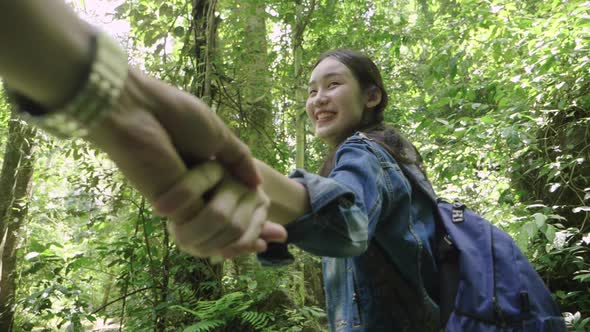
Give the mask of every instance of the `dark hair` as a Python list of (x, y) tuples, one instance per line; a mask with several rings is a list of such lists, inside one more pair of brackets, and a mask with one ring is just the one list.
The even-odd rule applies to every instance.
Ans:
[[(424, 172), (421, 155), (412, 143), (399, 132), (399, 130), (391, 126), (383, 124), (383, 114), (388, 102), (388, 96), (379, 69), (371, 59), (363, 54), (349, 49), (337, 49), (323, 53), (314, 65), (312, 70), (321, 62), (327, 58), (334, 58), (348, 68), (358, 82), (362, 90), (366, 91), (370, 89), (377, 88), (381, 90), (381, 102), (376, 106), (372, 112), (366, 112), (368, 118), (364, 118), (359, 126), (356, 130), (361, 131), (384, 147), (398, 162), (415, 165)], [(320, 171), (320, 175), (327, 176), (333, 167), (335, 155), (337, 147), (329, 153), (322, 166)]]

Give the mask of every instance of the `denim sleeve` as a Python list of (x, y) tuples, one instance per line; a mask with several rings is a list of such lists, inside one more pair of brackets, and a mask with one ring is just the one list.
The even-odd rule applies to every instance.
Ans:
[(384, 174), (378, 159), (367, 147), (366, 143), (354, 140), (347, 142), (340, 147), (335, 156), (335, 165), (328, 178), (297, 169), (290, 177), (303, 184), (308, 190), (312, 211), (286, 226), (289, 236), (289, 242), (315, 255), (334, 257), (347, 257), (360, 255), (366, 250), (372, 231), (381, 211), (384, 179)]

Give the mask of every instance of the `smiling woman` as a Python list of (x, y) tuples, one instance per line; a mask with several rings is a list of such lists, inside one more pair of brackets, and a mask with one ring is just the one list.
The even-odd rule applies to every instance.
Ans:
[(344, 64), (333, 58), (327, 58), (316, 66), (312, 73), (309, 85), (309, 94), (306, 105), (307, 112), (315, 129), (316, 136), (332, 146), (336, 146), (355, 130), (363, 117), (364, 111), (371, 112), (376, 104), (380, 101), (381, 92), (370, 95), (361, 93), (361, 88), (359, 83), (354, 77), (352, 73)]
[[(318, 137), (327, 143), (332, 150), (319, 176), (299, 169), (286, 178), (263, 163), (257, 163), (264, 181), (262, 186), (270, 199), (269, 219), (286, 225), (289, 242), (313, 254), (323, 257), (324, 288), (326, 293), (327, 312), (331, 331), (438, 331), (440, 326), (437, 301), (436, 276), (437, 269), (433, 255), (434, 220), (433, 211), (428, 198), (412, 190), (397, 162), (404, 163), (417, 177), (426, 180), (419, 153), (397, 130), (382, 124), (387, 95), (377, 67), (368, 57), (352, 50), (335, 50), (322, 55), (311, 72), (306, 109)], [(283, 245), (273, 245), (258, 258), (266, 265), (282, 265), (293, 260)], [(181, 185), (198, 193), (209, 191), (211, 187), (188, 179)], [(215, 187), (212, 201), (227, 189)], [(245, 209), (239, 201), (228, 214)], [(227, 258), (239, 252), (225, 252)], [(187, 230), (177, 229), (189, 238)], [(178, 206), (176, 213), (182, 214), (182, 207)], [(194, 172), (203, 172), (197, 167)]]

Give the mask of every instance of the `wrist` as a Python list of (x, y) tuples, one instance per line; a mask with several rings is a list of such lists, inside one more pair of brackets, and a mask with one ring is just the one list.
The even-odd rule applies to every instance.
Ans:
[(90, 46), (91, 60), (82, 83), (78, 85), (78, 90), (73, 97), (60, 107), (54, 110), (50, 109), (39, 102), (13, 92), (12, 96), (23, 116), (26, 120), (43, 128), (55, 135), (60, 137), (83, 136), (99, 124), (112, 110), (123, 88), (128, 72), (126, 55), (114, 40), (101, 32), (92, 37)]
[[(135, 126), (135, 117), (142, 116), (142, 113), (147, 113), (141, 105), (146, 97), (142, 94), (141, 85), (141, 73), (134, 69), (129, 68), (127, 72), (127, 77), (120, 94), (113, 105), (113, 111), (107, 113), (102, 121), (88, 131), (88, 135), (85, 138), (91, 143), (102, 149), (116, 143), (115, 137), (128, 133), (131, 126)], [(150, 113), (149, 118), (154, 118)]]

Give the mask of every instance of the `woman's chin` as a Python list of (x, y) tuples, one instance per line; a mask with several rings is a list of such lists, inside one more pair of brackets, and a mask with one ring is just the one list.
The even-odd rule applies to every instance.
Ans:
[(316, 130), (316, 137), (328, 145), (333, 147), (337, 146), (340, 142), (338, 139), (339, 136), (335, 134), (335, 133), (328, 130), (322, 131), (324, 130)]
[(331, 137), (329, 136), (333, 136), (333, 133), (331, 133), (330, 128), (325, 127), (321, 126), (323, 127), (316, 127), (315, 133), (316, 137), (322, 140), (323, 141), (325, 141)]

